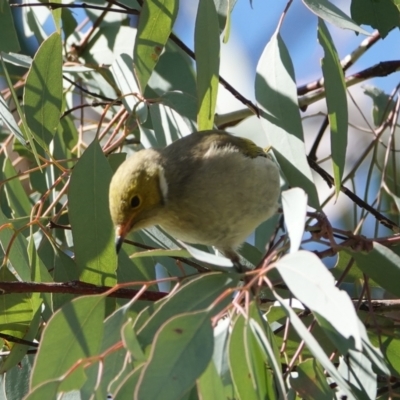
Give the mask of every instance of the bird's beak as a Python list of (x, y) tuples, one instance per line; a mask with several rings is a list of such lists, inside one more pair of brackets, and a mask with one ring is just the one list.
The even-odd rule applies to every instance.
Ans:
[(118, 254), (122, 246), (122, 244), (124, 240), (125, 239), (121, 236), (117, 236), (115, 240), (116, 252)]
[(118, 225), (116, 228), (116, 240), (115, 238), (116, 253), (118, 254), (121, 248), (124, 241), (124, 239), (127, 233), (128, 233), (127, 226), (122, 225)]

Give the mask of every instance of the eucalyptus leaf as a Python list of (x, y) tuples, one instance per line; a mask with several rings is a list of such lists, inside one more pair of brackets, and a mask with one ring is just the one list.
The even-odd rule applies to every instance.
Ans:
[(310, 206), (319, 209), (319, 203), (318, 196), (310, 169), (306, 158), (302, 126), (297, 101), (297, 90), (295, 82), (293, 65), (287, 49), (279, 33), (275, 32), (266, 46), (258, 63), (255, 85), (256, 98), (260, 111), (262, 126), (279, 164), (290, 186), (295, 187), (300, 187), (307, 193)]
[[(353, 338), (355, 349), (361, 350), (362, 346), (361, 337), (358, 324), (358, 318), (353, 306), (352, 302), (347, 293), (338, 289), (335, 285), (333, 277), (315, 254), (305, 251), (299, 251), (299, 252), (286, 255), (278, 261), (276, 266), (285, 283), (296, 297), (299, 300), (319, 316), (328, 321), (337, 331), (341, 335), (347, 339)], [(352, 346), (349, 342), (348, 346)]]
[[(62, 308), (55, 313), (47, 325), (42, 335), (42, 342), (38, 350), (31, 378), (31, 387), (35, 388), (43, 383), (60, 377), (67, 372), (70, 367), (76, 363), (82, 358), (91, 356), (97, 354), (101, 343), (103, 330), (103, 322), (105, 310), (105, 300), (103, 296), (86, 296), (74, 300), (70, 303), (65, 304)], [(69, 384), (68, 390), (79, 389), (79, 380), (74, 381), (74, 375), (70, 375), (68, 380)]]
[(112, 286), (116, 281), (116, 258), (114, 230), (109, 212), (108, 197), (108, 190), (112, 175), (111, 169), (99, 145), (98, 141), (94, 140), (85, 152), (73, 170), (71, 177), (68, 195), (69, 201), (69, 216), (74, 239), (76, 260), (80, 273), (80, 279), (84, 281), (99, 285), (107, 285)]
[(335, 25), (340, 28), (345, 29), (349, 29), (354, 31), (366, 35), (370, 33), (363, 29), (354, 21), (348, 16), (339, 8), (328, 0), (303, 0), (303, 3), (313, 12), (320, 18), (326, 21)]
[(144, 2), (140, 15), (137, 36), (136, 36), (134, 51), (134, 59), (135, 69), (141, 89), (141, 92), (144, 93), (148, 81), (153, 71), (165, 44), (170, 34), (178, 12), (179, 0), (162, 0), (160, 1), (152, 0)]
[[(147, 398), (165, 400), (179, 398), (190, 389), (197, 379), (205, 370), (211, 359), (213, 351), (213, 334), (210, 317), (206, 310), (197, 312), (179, 315), (165, 322), (156, 333), (148, 361), (143, 368), (134, 395), (134, 399), (143, 399)], [(161, 375), (159, 366), (163, 363), (165, 369)], [(169, 363), (164, 363), (166, 359)]]
[(305, 223), (307, 206), (307, 195), (301, 188), (294, 188), (283, 192), (282, 195), (282, 204), (286, 227), (287, 227), (290, 240), (290, 253), (294, 253), (299, 249), (303, 235)]
[(214, 2), (213, 0), (200, 0), (197, 13), (195, 29), (195, 46), (197, 77), (197, 87), (198, 105), (197, 122), (199, 131), (203, 130), (212, 129), (214, 125), (214, 117), (218, 90), (219, 64), (220, 50), (218, 17)]
[(346, 160), (348, 119), (347, 103), (346, 86), (344, 76), (340, 61), (328, 29), (322, 19), (319, 19), (318, 30), (318, 39), (324, 50), (324, 57), (322, 60), (322, 67), (328, 112), (329, 123), (331, 132), (331, 147), (336, 197), (340, 194), (342, 179)]
[(24, 93), (24, 110), (27, 124), (35, 139), (43, 149), (47, 150), (55, 134), (61, 113), (62, 97), (62, 47), (61, 38), (58, 33), (54, 33), (42, 43), (35, 55), (27, 75)]

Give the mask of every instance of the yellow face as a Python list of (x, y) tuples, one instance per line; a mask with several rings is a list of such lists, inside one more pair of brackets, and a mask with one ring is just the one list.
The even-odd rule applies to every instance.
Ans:
[(152, 151), (148, 150), (144, 150), (137, 153), (124, 162), (116, 172), (111, 181), (109, 193), (110, 212), (114, 224), (116, 228), (117, 237), (124, 238), (127, 233), (133, 229), (140, 229), (157, 224), (157, 216), (163, 205), (163, 196), (160, 186), (160, 174), (162, 174), (162, 169), (151, 157)]

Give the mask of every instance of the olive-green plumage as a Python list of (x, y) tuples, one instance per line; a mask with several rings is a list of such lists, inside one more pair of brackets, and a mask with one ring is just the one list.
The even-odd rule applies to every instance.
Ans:
[(259, 224), (273, 215), (277, 211), (280, 188), (278, 167), (264, 152), (250, 140), (233, 136), (224, 131), (212, 131), (196, 132), (178, 140), (162, 150), (148, 149), (139, 151), (125, 161), (116, 172), (112, 179), (110, 187), (110, 209), (112, 218), (117, 230), (117, 236), (121, 241), (130, 230), (136, 230), (155, 225), (159, 225), (173, 236), (189, 243), (196, 243), (214, 246), (232, 260), (239, 261), (235, 250)]

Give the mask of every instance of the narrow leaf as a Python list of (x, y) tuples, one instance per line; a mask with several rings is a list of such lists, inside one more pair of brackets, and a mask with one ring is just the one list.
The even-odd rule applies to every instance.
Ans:
[(290, 253), (294, 253), (299, 249), (304, 232), (307, 204), (307, 194), (300, 188), (294, 188), (283, 192), (282, 193), (282, 199), (283, 213), (285, 218), (285, 222), (290, 240)]
[(367, 275), (386, 290), (397, 296), (400, 296), (400, 286), (398, 283), (400, 280), (400, 257), (388, 248), (376, 242), (373, 242), (373, 249), (369, 252), (355, 252), (357, 251), (345, 250), (355, 258), (358, 267)]
[(97, 285), (106, 285), (111, 286), (116, 283), (116, 269), (117, 259), (115, 249), (115, 236), (109, 211), (108, 196), (109, 183), (112, 176), (112, 171), (103, 153), (97, 140), (94, 140), (86, 150), (74, 168), (71, 177), (68, 195), (69, 207), (69, 215), (74, 243), (76, 261), (80, 272), (80, 280)]
[(20, 180), (17, 176), (17, 172), (12, 164), (10, 158), (5, 158), (2, 174), (3, 176), (7, 180), (4, 184), (5, 189), (8, 202), (8, 204), (12, 210), (12, 214), (14, 218), (29, 216), (32, 208), (32, 204), (27, 193)]
[(318, 342), (304, 325), (293, 309), (287, 305), (284, 299), (282, 298), (275, 292), (274, 294), (276, 299), (284, 310), (290, 321), (291, 325), (296, 331), (300, 337), (306, 344), (310, 351), (319, 362), (325, 370), (329, 373), (340, 389), (344, 391), (346, 395), (352, 397), (351, 389), (347, 383), (338, 372), (335, 366), (323, 350)]
[(341, 335), (346, 339), (353, 338), (355, 342), (355, 348), (361, 349), (361, 335), (358, 326), (358, 318), (353, 305), (347, 293), (338, 289), (335, 285), (333, 276), (315, 254), (305, 251), (300, 251), (285, 256), (277, 262), (277, 269), (294, 296), (314, 312), (329, 322), (337, 331)]
[(102, 340), (103, 326), (103, 322), (105, 311), (105, 299), (101, 296), (86, 296), (74, 300), (70, 303), (68, 303), (55, 313), (46, 326), (43, 332), (40, 344), (31, 376), (31, 389), (46, 381), (61, 377), (73, 365), (83, 358), (97, 354)]
[(148, 0), (144, 2), (140, 15), (134, 50), (134, 57), (135, 69), (141, 89), (143, 94), (149, 79), (156, 65), (172, 30), (173, 25), (177, 15), (179, 2), (178, 0)]
[(350, 384), (353, 390), (357, 395), (357, 399), (362, 400), (373, 400), (376, 398), (377, 382), (377, 376), (372, 367), (370, 360), (362, 353), (350, 350), (347, 357), (340, 357), (340, 362), (338, 370), (342, 375)]
[(27, 145), (26, 141), (29, 141), (30, 148), (32, 151), (37, 165), (40, 165), (38, 154), (32, 133), (30, 131), (26, 121), (24, 113), (20, 104), (20, 101), (14, 89), (13, 84), (8, 73), (7, 68), (3, 59), (3, 55), (2, 53), (0, 59), (6, 81), (7, 81), (8, 87), (11, 93), (12, 98), (16, 107), (18, 114), (21, 120), (21, 124), (20, 128), (23, 135), (25, 139), (25, 145)]
[[(30, 281), (31, 277), (31, 273), (27, 251), (28, 243), (26, 238), (22, 234), (18, 234), (9, 250), (8, 256), (8, 260), (15, 271), (20, 280), (25, 281)], [(4, 254), (5, 254), (8, 249), (9, 245), (14, 233), (13, 227), (5, 227), (0, 230), (0, 242), (1, 248)], [(0, 225), (11, 224), (9, 220), (5, 216), (0, 208)]]
[[(211, 273), (195, 278), (186, 284), (166, 300), (162, 300), (161, 304), (146, 322), (138, 331), (138, 338), (143, 347), (151, 343), (155, 333), (161, 324), (178, 313), (202, 310), (207, 308), (228, 288), (232, 289), (238, 284), (238, 280), (236, 276), (225, 273)], [(230, 298), (225, 298), (214, 307), (213, 312), (216, 313), (230, 301)]]
[(297, 365), (296, 374), (290, 376), (290, 386), (295, 389), (300, 398), (326, 400), (332, 400), (336, 399), (334, 391), (330, 388), (324, 373), (324, 371), (316, 359), (309, 359)]
[(197, 122), (199, 131), (213, 128), (219, 78), (219, 62), (220, 52), (219, 29), (218, 17), (213, 0), (200, 0), (199, 3), (195, 28), (195, 46), (197, 77), (197, 89), (198, 103)]
[(343, 71), (334, 45), (332, 39), (326, 26), (322, 19), (319, 19), (318, 30), (318, 39), (324, 50), (324, 57), (322, 60), (322, 67), (328, 112), (329, 121), (331, 133), (331, 149), (333, 164), (333, 171), (335, 186), (336, 197), (340, 194), (341, 182), (344, 170), (346, 158), (347, 141), (348, 119), (346, 88)]
[(259, 106), (262, 124), (265, 133), (283, 172), (290, 186), (295, 187), (300, 187), (308, 194), (310, 206), (319, 209), (318, 195), (306, 157), (302, 125), (299, 112), (297, 97), (297, 89), (294, 76), (294, 71), (291, 59), (287, 49), (278, 32), (276, 31), (265, 48), (257, 66), (257, 74), (255, 84), (256, 99)]
[(211, 360), (208, 366), (198, 380), (197, 383), (198, 392), (202, 399), (223, 399), (225, 395), (224, 391), (224, 387), (220, 376), (219, 376), (213, 360)]
[(176, 316), (161, 326), (155, 337), (148, 363), (144, 367), (135, 392), (134, 399), (150, 399), (171, 400), (181, 398), (193, 385), (198, 377), (204, 372), (212, 357), (213, 351), (213, 332), (208, 311), (192, 313)]
[(214, 266), (223, 268), (227, 271), (235, 272), (233, 265), (231, 260), (225, 257), (212, 254), (205, 252), (187, 244), (183, 242), (179, 241), (179, 242), (190, 254), (194, 258), (200, 261), (205, 262)]
[(362, 34), (370, 36), (368, 32), (363, 29), (354, 21), (340, 9), (329, 1), (327, 0), (303, 0), (303, 3), (314, 13), (319, 17), (328, 22), (340, 28), (345, 29), (349, 29)]
[(14, 117), (11, 113), (7, 104), (4, 100), (4, 99), (0, 94), (0, 118), (3, 122), (19, 141), (24, 145), (26, 145), (26, 142), (24, 137), (19, 127), (16, 122)]
[(249, 360), (248, 351), (246, 351), (245, 340), (246, 322), (243, 316), (239, 315), (234, 323), (231, 334), (229, 338), (228, 350), (229, 364), (233, 382), (239, 399), (247, 400), (258, 399), (254, 374), (254, 372)]
[[(27, 332), (32, 321), (34, 314), (32, 299), (31, 300), (32, 294), (24, 293), (14, 293), (1, 296), (0, 307), (0, 330), (2, 334), (9, 335), (19, 338), (23, 338)], [(2, 282), (11, 282), (16, 281), (14, 277), (5, 265), (0, 270), (0, 278)], [(9, 346), (13, 347), (14, 343), (10, 343)]]
[(31, 66), (28, 72), (24, 92), (24, 110), (27, 124), (32, 134), (41, 147), (46, 150), (54, 136), (58, 125), (61, 112), (62, 98), (62, 46), (60, 34), (55, 32), (44, 41), (39, 48), (34, 58)]
[(385, 38), (386, 36), (394, 27), (399, 26), (399, 17), (400, 13), (393, 0), (382, 0), (378, 1), (374, 0), (351, 0), (351, 17), (360, 25), (369, 25), (373, 28), (378, 30), (382, 38)]
[(122, 97), (121, 99), (126, 109), (131, 113), (133, 112), (138, 102), (137, 96), (140, 92), (139, 86), (137, 82), (136, 78), (133, 72), (133, 60), (129, 55), (125, 54), (121, 54), (117, 56), (114, 62), (111, 66), (110, 70), (121, 93)]
[(20, 51), (20, 47), (16, 30), (14, 24), (14, 19), (11, 10), (10, 5), (8, 1), (2, 1), (0, 5), (0, 25), (1, 29), (0, 40), (0, 51), (5, 52), (14, 52), (16, 53)]

